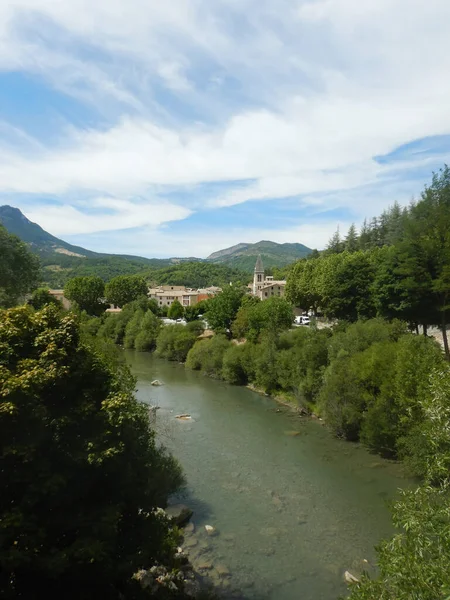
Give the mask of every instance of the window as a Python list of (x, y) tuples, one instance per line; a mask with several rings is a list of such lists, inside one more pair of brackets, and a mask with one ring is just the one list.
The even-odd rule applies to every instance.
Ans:
[(278, 286), (278, 290), (282, 289), (280, 288), (282, 287)]
[(261, 274), (258, 274), (257, 279), (258, 282), (261, 282), (262, 281), (262, 277)]
[(265, 297), (267, 297), (268, 293), (266, 291), (265, 293)]

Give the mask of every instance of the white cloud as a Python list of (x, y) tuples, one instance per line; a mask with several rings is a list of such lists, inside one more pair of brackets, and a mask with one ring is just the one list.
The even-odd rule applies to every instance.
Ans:
[[(103, 211), (85, 213), (70, 205), (41, 205), (35, 209), (24, 207), (23, 212), (31, 221), (39, 223), (42, 227), (57, 236), (119, 230), (123, 230), (151, 225), (156, 226), (173, 221), (184, 219), (190, 215), (191, 211), (185, 208), (168, 203), (141, 203), (137, 204), (132, 202), (108, 198), (98, 198), (88, 201), (91, 208), (108, 209), (108, 213)], [(116, 247), (115, 252), (120, 253)]]
[[(34, 218), (59, 233), (98, 231), (149, 224), (184, 218), (190, 211), (172, 204), (156, 209), (152, 199), (167, 188), (177, 191), (182, 205), (184, 187), (209, 182), (231, 182), (228, 191), (206, 199), (206, 206), (224, 207), (246, 202), (306, 195), (303, 202), (367, 210), (366, 184), (385, 186), (393, 177), (392, 168), (375, 163), (374, 156), (390, 153), (399, 145), (427, 136), (449, 133), (450, 61), (449, 0), (321, 0), (172, 0), (168, 3), (157, 0), (14, 0), (0, 5), (0, 69), (29, 71), (45, 79), (49, 85), (103, 108), (108, 117), (108, 127), (66, 128), (57, 147), (33, 142), (24, 135), (19, 144), (0, 147), (0, 192), (59, 195), (64, 205), (57, 209), (36, 205)], [(87, 213), (81, 202), (71, 200), (79, 194), (97, 198), (122, 198), (123, 208), (98, 220)], [(156, 80), (178, 97), (178, 106), (202, 114), (202, 119), (191, 120), (154, 91)], [(414, 166), (426, 163), (426, 157), (396, 167), (407, 181)], [(377, 207), (392, 202), (392, 195), (383, 188)], [(145, 199), (150, 217), (134, 199), (137, 195)], [(195, 210), (202, 210), (201, 200), (196, 200)]]

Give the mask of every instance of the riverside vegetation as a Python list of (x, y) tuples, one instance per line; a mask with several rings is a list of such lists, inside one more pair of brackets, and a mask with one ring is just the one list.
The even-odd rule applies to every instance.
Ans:
[[(450, 374), (446, 336), (448, 301), (450, 290), (450, 171), (446, 166), (433, 180), (418, 202), (403, 210), (396, 206), (363, 227), (360, 235), (353, 226), (343, 242), (336, 233), (325, 252), (297, 262), (288, 272), (287, 300), (275, 298), (262, 302), (245, 296), (243, 290), (232, 286), (201, 308), (216, 335), (199, 341), (191, 326), (176, 325), (159, 330), (152, 329), (152, 346), (161, 357), (186, 362), (186, 367), (235, 384), (251, 384), (269, 393), (277, 395), (321, 416), (338, 436), (365, 444), (369, 449), (386, 457), (403, 459), (423, 483), (417, 490), (404, 492), (394, 508), (394, 523), (401, 532), (379, 547), (379, 578), (365, 577), (351, 589), (351, 600), (426, 600), (447, 599), (450, 593), (450, 502), (448, 477), (450, 465)], [(96, 322), (98, 336), (108, 335), (108, 330), (121, 331), (128, 347), (136, 340), (147, 312), (136, 304), (129, 315), (111, 316)], [(292, 331), (292, 310), (290, 301), (340, 321), (332, 329), (304, 328)], [(441, 325), (445, 353), (432, 338), (411, 334), (435, 324)]]
[[(118, 360), (119, 352), (112, 342), (96, 339), (80, 327), (78, 314), (66, 312), (45, 290), (37, 289), (28, 305), (0, 309), (0, 483), (2, 491), (0, 502), (0, 596), (6, 600), (20, 598), (39, 600), (46, 598), (129, 600), (145, 599), (178, 600), (200, 596), (185, 556), (178, 548), (180, 533), (160, 507), (166, 507), (169, 496), (185, 483), (178, 462), (158, 444), (150, 424), (148, 408), (134, 398), (135, 380), (125, 365)], [(34, 258), (19, 240), (0, 229), (0, 248), (2, 258), (0, 276), (1, 304), (12, 306), (20, 294), (33, 288), (39, 279)]]
[[(403, 210), (396, 206), (361, 229), (359, 236), (353, 226), (343, 242), (337, 232), (325, 252), (297, 262), (288, 272), (287, 299), (272, 298), (263, 302), (247, 297), (240, 286), (227, 286), (222, 294), (187, 312), (188, 325), (161, 326), (158, 306), (144, 296), (127, 303), (120, 314), (95, 316), (98, 306), (86, 307), (81, 316), (85, 338), (107, 346), (109, 341), (142, 351), (155, 351), (160, 357), (185, 363), (187, 367), (234, 384), (254, 386), (323, 417), (334, 433), (352, 441), (358, 441), (385, 457), (402, 459), (423, 482), (417, 490), (404, 492), (394, 508), (394, 522), (400, 532), (379, 547), (379, 576), (373, 580), (366, 576), (350, 590), (351, 600), (446, 600), (450, 594), (450, 501), (449, 490), (450, 446), (450, 372), (446, 331), (450, 278), (450, 170), (446, 168), (436, 175), (418, 202)], [(319, 311), (337, 323), (331, 328), (320, 329), (313, 323), (311, 327), (292, 330), (292, 303)], [(442, 329), (445, 351), (431, 338), (410, 333), (439, 323)], [(195, 316), (201, 309), (215, 335), (199, 339), (202, 328)], [(77, 300), (80, 309), (91, 296), (83, 291)]]

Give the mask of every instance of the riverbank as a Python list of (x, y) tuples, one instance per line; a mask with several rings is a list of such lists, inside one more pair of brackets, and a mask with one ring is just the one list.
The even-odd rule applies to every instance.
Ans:
[[(373, 546), (392, 533), (387, 502), (394, 498), (397, 489), (408, 483), (400, 466), (373, 457), (360, 447), (335, 438), (315, 420), (301, 417), (298, 413), (282, 409), (272, 398), (259, 395), (242, 386), (232, 386), (223, 381), (206, 377), (177, 363), (159, 359), (154, 354), (126, 351), (125, 356), (137, 380), (137, 398), (147, 403), (161, 407), (156, 412), (156, 428), (163, 431), (162, 441), (182, 464), (188, 484), (183, 493), (172, 498), (172, 503), (184, 503), (193, 510), (194, 531), (188, 531), (181, 546), (187, 549), (196, 569), (202, 563), (201, 573), (226, 582), (224, 592), (231, 597), (239, 592), (245, 600), (335, 600), (347, 590), (344, 580), (345, 571), (356, 571), (364, 558), (373, 564), (375, 557)], [(223, 565), (230, 575), (215, 574), (216, 565)], [(174, 416), (186, 413), (192, 415), (189, 421), (178, 420)], [(217, 535), (207, 535), (205, 525), (213, 526)], [(159, 379), (164, 385), (154, 387), (150, 382)]]

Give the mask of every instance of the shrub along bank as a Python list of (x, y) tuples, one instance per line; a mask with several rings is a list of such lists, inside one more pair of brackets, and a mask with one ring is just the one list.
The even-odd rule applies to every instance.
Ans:
[[(274, 302), (276, 317), (257, 320), (251, 315), (249, 328), (251, 341), (240, 343), (220, 333), (210, 338), (199, 339), (203, 324), (194, 321), (185, 325), (162, 326), (154, 312), (155, 308), (151, 301), (144, 299), (126, 305), (122, 313), (88, 320), (84, 326), (99, 338), (110, 338), (128, 348), (150, 351), (165, 359), (186, 362), (186, 367), (236, 385), (251, 385), (267, 393), (280, 396), (303, 410), (322, 416), (336, 435), (351, 441), (360, 441), (373, 451), (385, 457), (407, 459), (416, 474), (424, 475), (429, 451), (419, 434), (424, 422), (424, 404), (430, 398), (433, 383), (431, 374), (444, 368), (445, 360), (438, 344), (431, 338), (410, 334), (405, 323), (378, 319), (341, 324), (331, 329), (318, 329), (314, 326), (287, 330), (288, 320), (284, 317), (284, 330), (277, 331), (272, 323), (279, 322), (280, 306)], [(249, 312), (249, 306), (246, 300), (236, 316), (242, 330), (243, 312)], [(264, 303), (258, 303), (253, 311), (259, 314)]]

